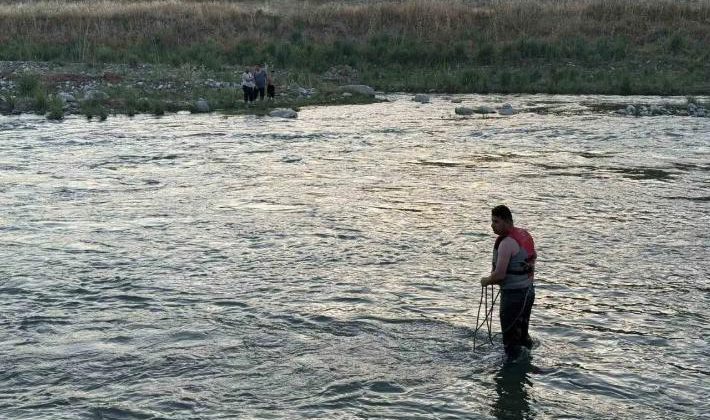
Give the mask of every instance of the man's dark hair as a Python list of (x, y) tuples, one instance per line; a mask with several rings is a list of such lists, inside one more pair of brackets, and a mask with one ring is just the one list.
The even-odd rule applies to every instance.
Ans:
[(503, 205), (498, 205), (492, 209), (492, 215), (493, 217), (497, 217), (505, 221), (513, 223), (513, 218), (512, 214), (510, 210), (507, 206)]

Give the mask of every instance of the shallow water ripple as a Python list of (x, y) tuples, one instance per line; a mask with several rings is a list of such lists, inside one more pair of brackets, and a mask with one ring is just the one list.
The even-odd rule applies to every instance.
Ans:
[[(297, 120), (218, 115), (112, 118), (100, 124), (73, 117), (59, 124), (35, 117), (0, 117), (0, 297), (0, 417), (17, 419), (300, 418), (699, 418), (708, 416), (710, 253), (708, 174), (710, 170), (710, 124), (707, 119), (672, 117), (633, 118), (580, 112), (542, 115), (523, 112), (512, 117), (458, 118), (446, 97), (423, 106), (397, 95), (384, 104), (303, 109)], [(479, 333), (477, 351), (472, 350), (480, 277), (489, 267), (493, 238), (489, 226), (489, 208), (503, 201), (512, 207), (518, 225), (528, 227), (536, 238), (540, 259), (532, 331), (536, 344), (531, 361), (503, 365), (499, 341)], [(512, 103), (518, 110), (541, 105), (584, 110), (585, 103), (616, 97), (462, 96), (463, 105)]]

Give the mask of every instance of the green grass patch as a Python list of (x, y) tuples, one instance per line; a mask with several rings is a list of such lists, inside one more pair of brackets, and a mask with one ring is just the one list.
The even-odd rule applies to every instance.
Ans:
[(21, 74), (20, 74), (16, 81), (18, 94), (25, 97), (30, 97), (35, 96), (36, 92), (40, 91), (42, 89), (40, 77), (38, 74), (26, 72)]
[(64, 114), (63, 103), (60, 98), (56, 97), (55, 95), (48, 99), (47, 110), (48, 111), (46, 115), (47, 119), (52, 120), (61, 120), (64, 118)]
[(39, 87), (34, 90), (34, 102), (33, 106), (35, 113), (40, 114), (44, 114), (47, 112), (49, 105), (49, 99), (46, 92), (41, 88)]
[(96, 118), (104, 122), (107, 118), (109, 113), (106, 104), (101, 100), (92, 99), (90, 100), (85, 100), (80, 102), (80, 112), (89, 120)]
[[(211, 38), (201, 43), (172, 45), (169, 37), (155, 37), (124, 45), (104, 45), (87, 43), (81, 50), (44, 43), (31, 44), (21, 40), (0, 44), (0, 57), (29, 60), (46, 57), (69, 62), (83, 58), (87, 63), (150, 63), (179, 68), (180, 81), (191, 80), (206, 73), (216, 74), (241, 63), (267, 63), (273, 68), (288, 69), (291, 79), (283, 82), (309, 86), (317, 85), (320, 75), (333, 66), (348, 65), (360, 71), (362, 81), (382, 90), (408, 91), (481, 92), (615, 93), (622, 94), (650, 93), (696, 94), (707, 93), (710, 82), (710, 54), (701, 42), (693, 41), (680, 30), (667, 37), (651, 38), (640, 43), (624, 35), (561, 38), (527, 36), (507, 41), (493, 42), (476, 33), (469, 34), (473, 38), (444, 42), (382, 32), (362, 38), (338, 38), (322, 40), (304, 32), (295, 31), (283, 39), (269, 39), (228, 43)], [(20, 94), (31, 96), (39, 82), (37, 75), (27, 74), (18, 79)], [(211, 100), (227, 108), (233, 107), (232, 99), (219, 95)], [(589, 76), (601, 74), (617, 75), (624, 68), (620, 79)], [(238, 74), (221, 75), (236, 81)], [(667, 76), (671, 73), (682, 76), (675, 80)], [(129, 105), (142, 113), (136, 102)]]

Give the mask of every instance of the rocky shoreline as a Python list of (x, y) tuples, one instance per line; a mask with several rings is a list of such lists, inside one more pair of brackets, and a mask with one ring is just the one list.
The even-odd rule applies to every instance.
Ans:
[[(61, 120), (65, 115), (82, 114), (89, 118), (105, 119), (110, 115), (134, 115), (140, 113), (162, 115), (167, 112), (189, 111), (193, 113), (222, 112), (226, 113), (267, 115), (284, 118), (296, 118), (299, 107), (309, 105), (361, 104), (381, 101), (372, 87), (359, 83), (357, 71), (349, 66), (334, 66), (316, 79), (308, 78), (308, 84), (298, 82), (299, 76), (283, 70), (274, 72), (277, 86), (276, 98), (247, 104), (243, 102), (239, 79), (243, 66), (235, 66), (216, 71), (194, 66), (171, 67), (162, 65), (140, 64), (135, 65), (115, 64), (94, 65), (12, 61), (0, 61), (0, 114), (13, 115), (28, 113), (43, 115), (50, 119)], [(706, 104), (689, 96), (684, 103), (651, 104), (624, 102), (586, 104), (586, 111), (614, 113), (620, 115), (640, 117), (666, 115), (701, 117), (710, 117)], [(539, 107), (517, 111), (509, 103), (496, 108), (485, 106), (460, 106), (460, 99), (443, 96), (455, 104), (454, 113), (461, 116), (496, 114), (507, 116), (521, 112), (534, 112), (542, 114), (569, 112), (555, 107)], [(433, 99), (431, 94), (415, 94), (412, 100), (425, 105)]]
[(112, 114), (134, 115), (138, 113), (161, 115), (166, 112), (189, 111), (195, 113), (218, 111), (229, 113), (271, 114), (293, 118), (297, 115), (293, 110), (306, 105), (366, 103), (376, 102), (375, 90), (368, 86), (357, 84), (357, 72), (346, 66), (332, 68), (310, 86), (304, 86), (297, 82), (298, 76), (285, 71), (274, 71), (277, 89), (276, 99), (244, 103), (240, 83), (238, 79), (243, 67), (224, 68), (220, 71), (212, 71), (196, 66), (171, 67), (162, 65), (140, 64), (136, 65), (114, 64), (96, 65), (9, 61), (0, 61), (0, 114), (15, 115), (26, 113), (44, 114), (51, 119), (61, 119), (64, 115), (79, 114), (103, 119)]

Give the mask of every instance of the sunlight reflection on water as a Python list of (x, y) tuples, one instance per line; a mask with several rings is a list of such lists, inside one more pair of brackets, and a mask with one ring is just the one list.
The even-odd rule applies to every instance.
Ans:
[[(303, 109), (297, 120), (218, 115), (112, 118), (101, 124), (74, 117), (55, 124), (36, 117), (0, 117), (1, 220), (0, 283), (4, 306), (0, 329), (2, 363), (0, 413), (10, 418), (241, 418), (273, 416), (290, 418), (541, 417), (701, 417), (709, 413), (704, 393), (708, 372), (708, 172), (710, 168), (710, 120), (678, 117), (633, 118), (584, 112), (586, 101), (625, 101), (628, 97), (462, 96), (463, 105), (511, 103), (517, 109), (553, 106), (568, 112), (544, 115), (522, 112), (510, 117), (457, 117), (446, 97), (422, 106), (401, 95), (383, 104)], [(478, 277), (488, 269), (493, 238), (489, 226), (490, 207), (503, 201), (513, 209), (517, 224), (530, 228), (540, 253), (537, 297), (531, 328), (537, 344), (531, 361), (517, 366), (502, 366), (498, 341), (472, 352), (473, 324), (479, 296)], [(643, 98), (663, 102), (679, 98)]]

